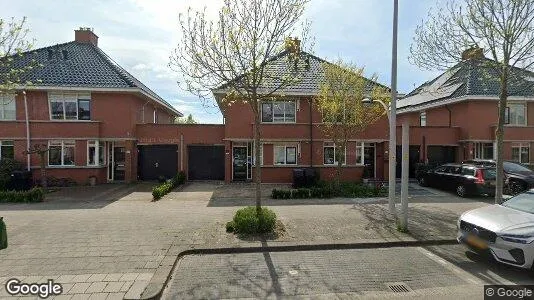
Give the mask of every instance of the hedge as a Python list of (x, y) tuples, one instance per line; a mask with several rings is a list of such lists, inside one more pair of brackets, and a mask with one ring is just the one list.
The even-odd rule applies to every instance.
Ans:
[(162, 184), (155, 186), (152, 190), (153, 200), (158, 200), (178, 186), (184, 184), (186, 179), (185, 174), (182, 170), (173, 178)]
[(311, 188), (288, 189), (284, 190), (282, 189), (273, 189), (272, 191), (271, 198), (276, 199), (293, 199), (316, 198), (348, 197), (355, 198), (380, 197), (386, 195), (386, 191), (384, 188), (365, 185), (358, 183), (342, 183), (336, 188), (333, 183), (326, 182), (322, 182)]
[(265, 207), (261, 207), (261, 214), (259, 217), (256, 211), (256, 207), (250, 206), (245, 208), (239, 209), (235, 214), (233, 220), (226, 224), (226, 231), (241, 234), (255, 234), (273, 232), (275, 227), (277, 218), (275, 213), (271, 210)]
[(27, 203), (42, 202), (44, 199), (44, 192), (42, 188), (34, 188), (28, 191), (0, 191), (0, 203), (5, 203), (9, 202), (18, 203)]

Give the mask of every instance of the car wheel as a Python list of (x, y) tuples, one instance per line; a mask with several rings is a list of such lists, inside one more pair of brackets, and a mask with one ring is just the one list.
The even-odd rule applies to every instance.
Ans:
[(418, 180), (419, 185), (424, 187), (427, 186), (427, 183), (425, 178), (424, 177), (420, 177)]
[(466, 197), (467, 193), (466, 187), (463, 185), (461, 184), (457, 186), (456, 190), (456, 194), (460, 197)]
[(526, 189), (526, 185), (518, 181), (510, 181), (509, 186), (509, 188), (511, 195), (516, 195), (521, 193), (525, 191)]

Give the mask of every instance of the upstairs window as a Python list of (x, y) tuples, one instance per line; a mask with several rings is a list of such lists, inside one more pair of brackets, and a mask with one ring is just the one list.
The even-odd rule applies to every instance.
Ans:
[(513, 103), (508, 103), (506, 112), (505, 119), (509, 125), (517, 125), (521, 126), (523, 125), (527, 125), (526, 110), (526, 103), (515, 103), (511, 102)]
[(66, 93), (64, 94), (49, 94), (50, 110), (50, 116), (51, 120), (91, 120), (91, 115), (90, 94), (84, 93)]
[(16, 106), (15, 95), (13, 94), (0, 94), (0, 120), (15, 120), (16, 118)]
[(421, 113), (420, 111), (420, 126), (424, 127), (425, 126), (427, 125), (427, 118), (426, 111), (422, 111)]
[(261, 111), (262, 118), (262, 122), (267, 123), (294, 123), (296, 118), (295, 119), (296, 111), (296, 101), (271, 101), (267, 102), (263, 101), (261, 106), (262, 112)]

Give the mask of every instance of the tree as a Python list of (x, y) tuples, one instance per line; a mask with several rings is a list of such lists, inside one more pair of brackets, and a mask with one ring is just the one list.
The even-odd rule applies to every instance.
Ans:
[(47, 188), (47, 184), (46, 165), (46, 156), (49, 151), (48, 145), (44, 144), (35, 144), (35, 145), (26, 151), (25, 152), (24, 154), (35, 154), (39, 155), (40, 161), (41, 184), (41, 186), (45, 189)]
[[(300, 41), (286, 38), (294, 34), (299, 21), (303, 14), (305, 4), (310, 0), (224, 0), (223, 6), (219, 11), (216, 22), (210, 21), (204, 12), (193, 12), (190, 8), (186, 15), (180, 14), (180, 25), (182, 40), (171, 56), (170, 66), (178, 71), (185, 79), (184, 88), (198, 96), (205, 104), (215, 90), (220, 94), (215, 97), (219, 107), (223, 108), (238, 102), (249, 104), (254, 116), (254, 162), (260, 162), (260, 104), (262, 100), (269, 99), (280, 95), (284, 88), (293, 84), (297, 81), (301, 70), (305, 70), (305, 65), (297, 62), (302, 58)], [(289, 49), (287, 71), (269, 69), (268, 62), (285, 50)], [(261, 169), (258, 163), (255, 168), (256, 200), (256, 214), (261, 215)], [(309, 24), (305, 23), (301, 27), (301, 37), (306, 40)]]
[[(495, 202), (501, 203), (504, 178), (503, 165), (503, 144), (505, 117), (509, 88), (514, 81), (520, 79), (510, 75), (511, 70), (528, 70), (534, 62), (534, 0), (469, 0), (455, 1), (451, 0), (444, 8), (429, 13), (428, 20), (417, 27), (414, 42), (411, 47), (411, 60), (419, 66), (429, 69), (445, 69), (462, 60), (481, 54), (489, 55), (490, 59), (480, 59), (478, 63), (482, 64), (488, 75), (496, 74), (500, 86), (498, 110), (498, 125), (495, 133), (497, 145), (497, 170)], [(527, 72), (514, 72), (515, 75)]]
[(33, 82), (24, 80), (24, 75), (40, 65), (35, 60), (29, 56), (23, 64), (15, 64), (16, 59), (25, 56), (25, 53), (33, 48), (33, 42), (27, 40), (27, 35), (29, 30), (26, 26), (26, 19), (25, 17), (18, 21), (13, 18), (7, 22), (3, 19), (0, 19), (0, 94), (10, 92), (20, 85), (31, 85)]
[(349, 140), (354, 138), (357, 133), (361, 132), (384, 116), (387, 112), (377, 103), (367, 104), (361, 101), (366, 98), (388, 102), (390, 94), (386, 88), (376, 83), (376, 75), (369, 79), (363, 76), (364, 68), (359, 68), (352, 64), (345, 63), (340, 60), (334, 64), (325, 62), (321, 65), (324, 72), (324, 79), (320, 85), (320, 91), (315, 102), (318, 110), (322, 112), (323, 123), (320, 127), (325, 135), (335, 143), (335, 161), (337, 165), (335, 180), (336, 186), (339, 187), (340, 179), (342, 175), (342, 166), (344, 162), (346, 146)]
[(197, 123), (194, 119), (191, 113), (186, 117), (178, 117), (175, 119), (175, 123), (178, 124), (197, 124)]

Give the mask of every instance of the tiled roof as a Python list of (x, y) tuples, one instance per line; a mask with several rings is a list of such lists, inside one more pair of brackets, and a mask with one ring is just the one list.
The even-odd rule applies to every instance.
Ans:
[[(460, 62), (448, 70), (432, 80), (425, 83), (418, 87), (397, 102), (397, 106), (400, 110), (419, 107), (467, 96), (485, 96), (498, 97), (500, 93), (500, 81), (498, 72), (494, 68), (487, 66), (494, 61), (487, 59), (472, 59)], [(534, 98), (534, 73), (529, 71), (517, 68), (511, 68), (508, 90), (509, 96), (528, 97)]]
[[(35, 68), (30, 72), (26, 72), (21, 79), (21, 82), (31, 81), (36, 87), (65, 87), (121, 89), (128, 88), (138, 88), (156, 101), (167, 107), (171, 111), (176, 114), (181, 115), (175, 108), (129, 73), (115, 62), (99, 48), (89, 43), (85, 43), (73, 41), (67, 43), (51, 46), (30, 51), (21, 56), (14, 56), (13, 66), (19, 68), (29, 64), (31, 59), (35, 59), (35, 61), (43, 66)], [(67, 59), (63, 58), (63, 51), (66, 51)], [(53, 53), (51, 58), (48, 57)]]
[[(298, 79), (295, 83), (278, 90), (276, 94), (289, 95), (316, 95), (319, 93), (320, 85), (324, 80), (324, 72), (322, 64), (328, 62), (318, 57), (306, 52), (301, 52), (297, 67), (293, 62), (289, 61), (289, 52), (285, 51), (269, 60), (266, 64), (265, 70), (266, 78), (263, 83), (258, 92), (262, 94), (270, 92), (281, 84), (281, 79), (285, 76), (292, 76)], [(225, 92), (226, 84), (212, 91), (216, 94)], [(380, 83), (369, 80), (369, 90), (375, 85)], [(240, 78), (235, 79), (240, 81)]]

